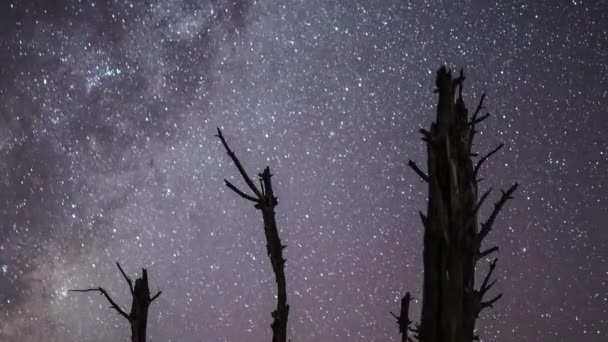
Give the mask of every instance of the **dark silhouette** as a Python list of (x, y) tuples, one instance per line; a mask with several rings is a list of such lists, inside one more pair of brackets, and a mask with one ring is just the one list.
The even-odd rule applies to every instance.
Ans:
[(267, 242), (267, 252), (269, 256), (275, 276), (278, 292), (276, 310), (272, 312), (273, 322), (271, 326), (273, 333), (272, 342), (287, 342), (287, 325), (289, 310), (289, 306), (287, 303), (286, 284), (284, 270), (285, 259), (283, 258), (282, 251), (286, 246), (282, 244), (278, 233), (278, 229), (276, 224), (274, 207), (278, 204), (277, 199), (274, 195), (271, 182), (271, 174), (268, 166), (264, 169), (263, 173), (259, 174), (260, 189), (257, 188), (253, 181), (247, 174), (239, 160), (230, 148), (224, 138), (219, 127), (217, 136), (221, 141), (227, 152), (230, 157), (248, 186), (255, 195), (249, 195), (239, 189), (227, 180), (224, 179), (226, 186), (243, 198), (255, 203), (254, 207), (262, 211), (264, 226), (264, 230)]
[(131, 342), (146, 342), (146, 334), (148, 310), (151, 303), (161, 295), (162, 291), (160, 291), (151, 297), (148, 283), (147, 270), (142, 267), (142, 278), (136, 279), (134, 287), (131, 279), (125, 273), (117, 261), (118, 268), (128, 284), (132, 298), (131, 312), (128, 314), (113, 300), (106, 290), (101, 287), (86, 289), (68, 290), (72, 292), (98, 292), (106, 298), (114, 309), (122, 316), (129, 321), (131, 328)]
[(401, 302), (400, 315), (398, 316), (391, 311), (391, 315), (396, 319), (399, 329), (399, 331), (402, 337), (401, 342), (412, 342), (413, 340), (408, 334), (409, 331), (417, 333), (417, 329), (411, 327), (412, 321), (409, 320), (409, 306), (412, 299), (410, 293), (406, 292), (405, 296), (402, 298)]
[(424, 228), (424, 247), (423, 251), (424, 273), (421, 321), (417, 329), (411, 328), (408, 315), (409, 303), (409, 293), (404, 297), (398, 321), (401, 333), (409, 340), (408, 332), (413, 332), (420, 342), (469, 342), (480, 339), (474, 333), (475, 323), (481, 311), (492, 306), (503, 294), (498, 294), (488, 299), (484, 297), (496, 282), (490, 280), (498, 259), (493, 259), (479, 289), (475, 289), (475, 270), (477, 262), (499, 250), (496, 246), (481, 251), (482, 242), (492, 229), (494, 222), (505, 203), (517, 188), (517, 183), (503, 192), (486, 222), (478, 223), (478, 211), (492, 190), (488, 190), (478, 199), (479, 172), (483, 164), (504, 145), (501, 144), (474, 163), (472, 158), (477, 156), (471, 149), (477, 126), (490, 115), (479, 115), (483, 108), (484, 94), (471, 118), (462, 98), (463, 83), (465, 79), (462, 70), (458, 78), (453, 78), (451, 72), (442, 65), (437, 74), (435, 93), (439, 94), (436, 120), (429, 131), (421, 128), (422, 140), (427, 144), (428, 160), (428, 175), (410, 160), (408, 166), (414, 170), (429, 187), (427, 216), (419, 212)]

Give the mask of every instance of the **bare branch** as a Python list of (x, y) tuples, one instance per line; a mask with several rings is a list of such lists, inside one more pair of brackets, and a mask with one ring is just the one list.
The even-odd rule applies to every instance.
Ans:
[(474, 136), (477, 131), (475, 129), (475, 125), (479, 122), (476, 122), (477, 118), (477, 117), (479, 113), (483, 107), (483, 103), (486, 96), (486, 95), (485, 91), (482, 95), (477, 107), (474, 113), (471, 118), (471, 120), (469, 124), (471, 127), (470, 127), (468, 143), (468, 147), (469, 151), (471, 150), (473, 143)]
[(226, 150), (227, 153), (232, 160), (235, 164), (239, 172), (249, 187), (255, 194), (259, 199), (263, 198), (262, 195), (246, 172), (239, 160), (234, 153), (230, 148), (223, 136), (221, 131), (219, 127), (217, 129), (218, 134), (216, 135), (221, 141)]
[(492, 287), (495, 282), (495, 281), (488, 285), (489, 280), (491, 276), (495, 269), (497, 261), (497, 257), (490, 262), (490, 266), (489, 270), (484, 279), (479, 290), (480, 295), (482, 296)]
[[(466, 222), (466, 226), (470, 226), (469, 225), (474, 223), (477, 218), (477, 215), (481, 207), (492, 190), (492, 188), (489, 188), (481, 197), (480, 199), (473, 209), (473, 213), (469, 216)], [(477, 250), (479, 250), (480, 244), (476, 246)], [(481, 243), (481, 241), (478, 242)]]
[(489, 188), (481, 197), (479, 201), (476, 205), (474, 209), (473, 216), (475, 216), (479, 211), (479, 210), (490, 193), (491, 193), (492, 189), (493, 188)]
[(245, 193), (239, 189), (230, 182), (228, 180), (224, 179), (225, 183), (226, 186), (232, 190), (237, 194), (242, 197), (253, 202), (258, 203), (259, 203), (260, 200), (256, 198)]
[(400, 317), (395, 314), (392, 312), (389, 313), (398, 321), (400, 321)]
[(483, 103), (485, 99), (486, 95), (486, 93), (484, 92), (481, 97), (477, 107), (473, 115), (472, 114), (471, 123), (473, 124), (477, 118), (478, 115), (483, 107)]
[(494, 285), (497, 281), (497, 279), (495, 279), (487, 285), (487, 289), (486, 292), (490, 290)]
[(408, 166), (414, 170), (422, 179), (423, 181), (428, 182), (429, 182), (429, 176), (420, 169), (416, 164), (416, 163), (411, 160), (408, 161)]
[(493, 304), (497, 301), (502, 297), (502, 293), (500, 293), (490, 300), (482, 302), (480, 305), (480, 311), (484, 309), (485, 308), (493, 307)]
[(414, 336), (419, 342), (420, 340), (420, 322), (416, 322), (414, 327), (410, 327), (409, 331), (410, 330), (413, 334), (414, 332)]
[(162, 291), (160, 291), (154, 295), (150, 300), (150, 304), (151, 303), (156, 299), (162, 294)]
[(126, 274), (119, 263), (117, 261), (116, 264), (120, 271), (123, 276), (128, 284), (129, 285), (130, 293), (133, 294), (134, 292), (132, 281)]
[(486, 114), (478, 118), (474, 119), (471, 123), (473, 125), (475, 125), (483, 121), (489, 117), (490, 115), (490, 113), (486, 113)]
[(422, 140), (426, 142), (430, 142), (430, 132), (427, 130), (423, 128), (422, 127), (419, 131), (423, 136)]
[(493, 150), (479, 160), (476, 165), (474, 169), (474, 175), (476, 176), (483, 163), (490, 157), (494, 154), (504, 146), (504, 143), (502, 143), (499, 145)]
[(129, 321), (131, 321), (131, 317), (124, 311), (120, 308), (107, 292), (106, 290), (100, 287), (99, 288), (95, 288), (80, 290), (81, 289), (67, 290), (70, 292), (100, 292), (100, 294), (104, 295), (111, 305), (111, 307), (117, 311), (118, 313)]
[(283, 342), (287, 341), (287, 324), (289, 312), (289, 307), (287, 300), (286, 282), (284, 269), (284, 265), (286, 261), (283, 257), (283, 250), (286, 246), (281, 243), (275, 217), (274, 207), (278, 204), (277, 199), (274, 195), (271, 180), (270, 168), (267, 166), (260, 175), (260, 190), (255, 186), (253, 181), (246, 173), (238, 159), (230, 149), (224, 138), (219, 127), (217, 136), (219, 137), (227, 152), (235, 164), (251, 190), (255, 193), (255, 197), (246, 194), (226, 180), (224, 181), (228, 187), (242, 197), (256, 203), (254, 207), (262, 211), (266, 241), (267, 252), (270, 258), (271, 265), (275, 275), (275, 279), (277, 286), (277, 308), (271, 313), (273, 320), (271, 326), (273, 334), (273, 341)]
[(488, 249), (482, 252), (478, 253), (477, 258), (478, 260), (483, 258), (493, 253), (498, 251), (499, 249), (498, 245)]
[(477, 239), (477, 243), (480, 244), (482, 240), (486, 237), (492, 228), (494, 222), (498, 214), (501, 210), (507, 200), (512, 199), (512, 194), (517, 188), (518, 184), (516, 183), (510, 187), (506, 192), (501, 189), (502, 195), (498, 202), (494, 204), (494, 209), (490, 216), (486, 222), (481, 224), (482, 228), (478, 234)]
[(101, 288), (91, 288), (89, 289), (69, 289), (68, 292), (96, 292), (103, 291), (103, 289)]
[(426, 215), (424, 215), (422, 211), (419, 211), (419, 214), (422, 222), (425, 229), (428, 229), (428, 219)]

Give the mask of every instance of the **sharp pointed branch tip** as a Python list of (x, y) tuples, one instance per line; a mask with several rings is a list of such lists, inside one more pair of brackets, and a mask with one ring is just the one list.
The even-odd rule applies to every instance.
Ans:
[(494, 223), (499, 213), (502, 209), (504, 205), (508, 200), (513, 198), (512, 195), (519, 185), (516, 183), (510, 187), (506, 192), (502, 190), (502, 195), (499, 201), (494, 205), (494, 209), (490, 215), (490, 216), (486, 222), (481, 224), (482, 228), (478, 234), (477, 239), (478, 247), (482, 240), (488, 235), (491, 230)]
[(504, 147), (504, 143), (501, 143), (493, 150), (479, 160), (476, 165), (474, 169), (474, 175), (476, 176), (484, 162), (488, 160), (491, 156), (497, 152), (503, 147)]
[(133, 284), (132, 283), (132, 279), (128, 277), (124, 271), (121, 266), (117, 261), (116, 264), (119, 270), (128, 284), (130, 291), (131, 294), (135, 293), (134, 292)]

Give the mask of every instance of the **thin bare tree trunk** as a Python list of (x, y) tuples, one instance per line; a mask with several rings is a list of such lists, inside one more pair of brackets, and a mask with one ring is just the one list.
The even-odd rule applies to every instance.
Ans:
[(219, 127), (217, 136), (221, 141), (231, 159), (235, 164), (239, 172), (254, 195), (247, 194), (239, 189), (227, 180), (224, 180), (227, 187), (240, 196), (254, 203), (255, 208), (259, 209), (262, 213), (264, 225), (264, 230), (267, 243), (267, 252), (269, 256), (275, 276), (275, 280), (277, 284), (277, 306), (276, 310), (272, 312), (273, 321), (271, 325), (273, 333), (272, 342), (287, 342), (287, 326), (289, 311), (289, 306), (287, 303), (286, 283), (284, 271), (284, 265), (286, 260), (283, 257), (283, 250), (286, 246), (281, 243), (275, 218), (275, 213), (274, 208), (278, 204), (277, 199), (274, 195), (272, 186), (270, 169), (267, 166), (259, 176), (260, 189), (258, 189), (253, 181), (247, 174), (242, 165), (225, 140)]

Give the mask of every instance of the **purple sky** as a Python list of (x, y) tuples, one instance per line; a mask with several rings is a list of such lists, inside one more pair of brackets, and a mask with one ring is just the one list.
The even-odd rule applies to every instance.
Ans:
[[(275, 286), (265, 247), (260, 212), (222, 186), (224, 176), (243, 186), (237, 172), (214, 135), (218, 125), (251, 175), (270, 165), (279, 202), (276, 216), (286, 248), (290, 338), (294, 341), (397, 341), (399, 334), (390, 312), (398, 310), (400, 298), (407, 290), (420, 299), (422, 280), (422, 232), (417, 211), (426, 208), (425, 187), (406, 165), (409, 158), (425, 166), (426, 152), (417, 129), (429, 126), (435, 110), (434, 75), (441, 63), (466, 70), (465, 101), (474, 108), (482, 92), (487, 91), (486, 108), (493, 114), (478, 137), (477, 150), (483, 153), (502, 141), (507, 145), (483, 168), (483, 187), (505, 188), (517, 180), (521, 187), (500, 217), (488, 241), (500, 245), (496, 290), (505, 294), (492, 311), (484, 311), (478, 323), (483, 341), (606, 341), (608, 337), (608, 236), (607, 229), (608, 141), (608, 4), (604, 1), (500, 1), (493, 5), (483, 1), (380, 1), (275, 0), (9, 1), (0, 4), (0, 340), (10, 342), (128, 341), (129, 328), (100, 295), (66, 293), (67, 289), (103, 286), (128, 310), (129, 292), (114, 263), (119, 260), (131, 276), (148, 266), (152, 290), (164, 290), (150, 310), (149, 341), (269, 341)], [(418, 318), (419, 303), (413, 303), (413, 316)]]

